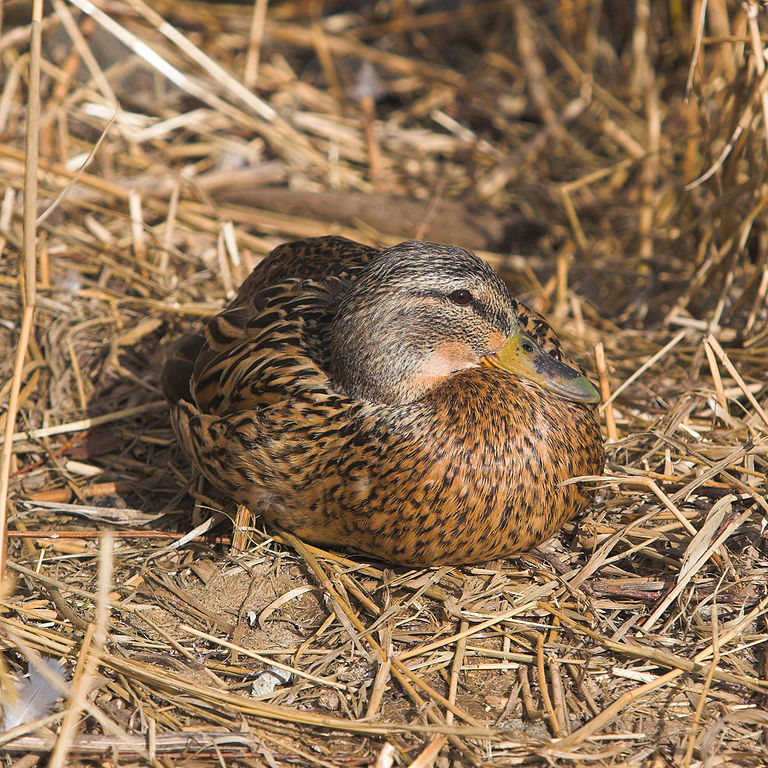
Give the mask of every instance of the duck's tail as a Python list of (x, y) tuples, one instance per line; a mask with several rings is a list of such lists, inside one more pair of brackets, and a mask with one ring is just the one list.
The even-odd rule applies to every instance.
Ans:
[[(226, 450), (228, 444), (222, 430), (226, 425), (215, 417), (199, 413), (192, 403), (184, 398), (179, 398), (170, 409), (171, 424), (178, 441), (193, 464), (217, 486), (224, 489), (224, 480), (228, 479), (225, 455), (229, 455)], [(212, 450), (218, 445), (218, 452)], [(227, 487), (228, 492), (233, 490)]]
[(182, 336), (172, 345), (164, 362), (161, 374), (161, 385), (166, 398), (172, 404), (176, 404), (179, 400), (192, 400), (190, 385), (196, 359), (206, 343), (205, 336), (200, 331)]
[(193, 403), (181, 398), (170, 409), (170, 417), (173, 430), (186, 455), (197, 468), (212, 484), (235, 500), (249, 505), (264, 492), (262, 478), (269, 473), (269, 455), (263, 443), (270, 441), (258, 422), (258, 414), (247, 413), (235, 418), (200, 413)]

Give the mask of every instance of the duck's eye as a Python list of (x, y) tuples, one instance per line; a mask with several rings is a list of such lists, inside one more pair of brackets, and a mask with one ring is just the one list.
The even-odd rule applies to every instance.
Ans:
[(531, 342), (526, 340), (522, 342), (521, 347), (524, 352), (528, 354), (533, 354), (535, 350), (534, 344)]
[(470, 303), (472, 299), (472, 294), (467, 289), (458, 289), (451, 292), (448, 297), (452, 302), (458, 305), (466, 305)]

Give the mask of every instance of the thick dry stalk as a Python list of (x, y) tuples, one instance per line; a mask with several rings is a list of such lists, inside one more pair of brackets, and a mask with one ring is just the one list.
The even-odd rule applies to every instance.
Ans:
[(23, 283), (23, 310), (10, 390), (4, 441), (0, 449), (0, 584), (4, 582), (7, 552), (7, 517), (10, 469), (13, 452), (13, 435), (26, 355), (35, 315), (36, 293), (36, 243), (37, 169), (39, 145), (41, 30), (43, 0), (34, 0), (32, 8), (32, 21), (30, 29), (29, 86), (25, 155), (23, 241)]

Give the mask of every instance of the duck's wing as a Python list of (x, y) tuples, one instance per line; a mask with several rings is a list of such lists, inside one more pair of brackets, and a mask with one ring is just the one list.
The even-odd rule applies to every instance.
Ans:
[(536, 343), (547, 353), (559, 361), (563, 361), (563, 355), (562, 346), (558, 336), (543, 316), (519, 301), (513, 299), (513, 304), (516, 316), (522, 329), (531, 336)]
[(190, 376), (190, 396), (201, 412), (221, 414), (264, 408), (284, 399), (296, 399), (319, 402), (330, 396), (330, 384), (326, 371), (326, 352), (323, 339), (344, 281), (338, 277), (322, 280), (289, 279), (251, 295), (245, 304), (227, 309), (211, 320), (205, 329), (204, 342), (196, 357)]
[(586, 369), (576, 361), (563, 352), (561, 341), (544, 316), (521, 303), (513, 299), (516, 310), (516, 315), (521, 326), (536, 342), (544, 351), (559, 361), (577, 370), (583, 375), (588, 376)]
[[(297, 364), (305, 360), (312, 365), (312, 376), (318, 374), (323, 362), (322, 330), (339, 297), (378, 251), (374, 248), (342, 237), (327, 236), (286, 243), (275, 248), (250, 274), (229, 306), (211, 320), (205, 328), (182, 337), (170, 349), (161, 373), (162, 388), (169, 401), (194, 400), (200, 409), (219, 412), (230, 407), (257, 407), (283, 391), (267, 385), (264, 375), (274, 382), (282, 378), (275, 367), (281, 359), (285, 363), (289, 354)], [(296, 380), (308, 382), (306, 374), (299, 374)]]
[[(201, 335), (178, 343), (164, 370), (164, 388), (169, 398), (179, 392), (170, 409), (171, 425), (184, 451), (203, 474), (232, 497), (260, 508), (279, 489), (287, 488), (285, 476), (293, 476), (298, 486), (314, 477), (312, 461), (306, 467), (300, 452), (312, 453), (322, 440), (323, 426), (348, 407), (344, 397), (333, 392), (326, 372), (315, 360), (321, 341), (320, 331), (335, 304), (342, 278), (333, 277), (320, 280), (290, 278), (251, 293), (246, 301), (228, 308), (210, 321)], [(170, 388), (171, 372), (182, 378), (177, 390)]]

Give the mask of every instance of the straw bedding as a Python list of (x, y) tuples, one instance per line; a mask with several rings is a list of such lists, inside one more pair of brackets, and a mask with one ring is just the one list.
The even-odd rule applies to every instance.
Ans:
[[(0, 682), (4, 706), (31, 668), (41, 689), (63, 685), (44, 657), (64, 660), (69, 698), (0, 736), (5, 765), (71, 765), (428, 766), (513, 765), (760, 766), (766, 764), (766, 511), (768, 404), (767, 89), (763, 54), (768, 19), (758, 2), (693, 4), (386, 1), (362, 4), (255, 0), (251, 5), (129, 0), (53, 2), (44, 9), (41, 52), (30, 46), (29, 3), (3, 3), (0, 97), (0, 425), (6, 431), (7, 579), (0, 593)], [(382, 246), (416, 237), (474, 248), (503, 274), (514, 294), (551, 318), (566, 346), (601, 383), (608, 462), (592, 509), (548, 543), (518, 558), (469, 568), (395, 570), (265, 532), (198, 479), (174, 443), (157, 381), (165, 344), (215, 311), (264, 253), (283, 240), (330, 232)], [(39, 133), (38, 216), (35, 285), (24, 279), (22, 188), (33, 176), (24, 159), (24, 140)], [(29, 62), (40, 65), (41, 115), (29, 107), (36, 81)], [(25, 337), (24, 306), (34, 319)]]

